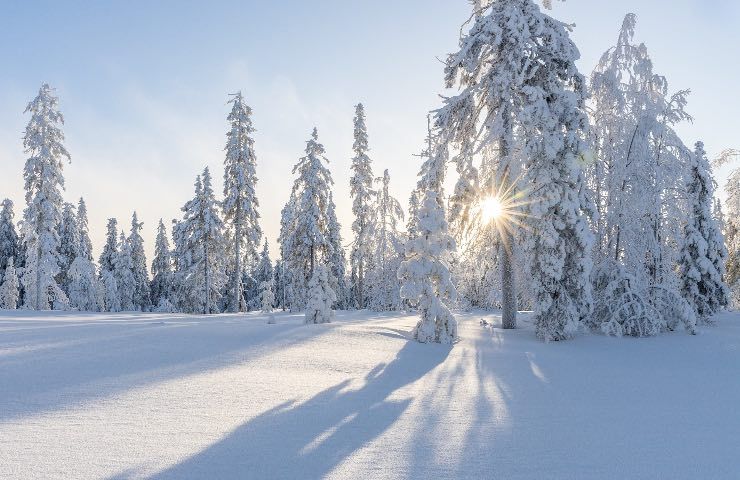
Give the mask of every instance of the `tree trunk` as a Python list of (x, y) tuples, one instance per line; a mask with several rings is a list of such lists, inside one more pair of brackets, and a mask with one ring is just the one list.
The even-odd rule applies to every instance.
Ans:
[(513, 329), (517, 328), (517, 323), (516, 318), (517, 314), (516, 293), (513, 271), (512, 256), (512, 245), (513, 239), (511, 234), (507, 231), (503, 235), (505, 238), (500, 245), (501, 270), (502, 280), (502, 329)]
[[(501, 225), (499, 229), (501, 238), (499, 247), (501, 260), (502, 290), (502, 329), (516, 329), (517, 305), (512, 260), (513, 245), (514, 239), (508, 225)], [(513, 128), (508, 106), (504, 106), (504, 135), (500, 138), (501, 160), (503, 164), (503, 174), (500, 179), (499, 191), (508, 192), (507, 195), (512, 195), (509, 188), (510, 178), (509, 158), (511, 151), (510, 144), (513, 134)], [(502, 217), (501, 222), (512, 221)]]
[(36, 272), (36, 311), (41, 310), (41, 273), (40, 268), (42, 251), (40, 235), (40, 230), (42, 223), (43, 218), (40, 210), (37, 222), (37, 236), (36, 240), (37, 244)]
[(356, 302), (358, 309), (362, 309), (365, 307), (364, 296), (364, 260), (362, 252), (361, 252), (358, 264), (358, 279), (357, 298), (357, 302)]
[(205, 293), (205, 299), (204, 314), (210, 314), (210, 275), (209, 268), (208, 247), (206, 242), (204, 245), (204, 261)]
[(313, 243), (312, 242), (310, 249), (310, 261), (309, 280), (313, 276), (315, 259), (315, 251)]
[(242, 277), (241, 266), (241, 257), (240, 253), (241, 249), (241, 218), (240, 220), (241, 213), (241, 209), (239, 205), (237, 205), (236, 221), (234, 222), (235, 226), (235, 274), (233, 288), (232, 308), (233, 308), (235, 312), (242, 312), (241, 291), (241, 281)]

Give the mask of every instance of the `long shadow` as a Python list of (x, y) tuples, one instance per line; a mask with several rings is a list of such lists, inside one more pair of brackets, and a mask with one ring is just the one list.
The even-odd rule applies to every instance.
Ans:
[(48, 323), (33, 323), (40, 329), (28, 328), (21, 332), (0, 333), (0, 340), (7, 346), (19, 348), (20, 352), (0, 356), (0, 422), (12, 421), (41, 412), (53, 411), (141, 386), (214, 369), (260, 356), (264, 352), (300, 343), (327, 332), (329, 328), (307, 328), (295, 322), (269, 326), (260, 321), (239, 321), (239, 317), (176, 318), (141, 316), (130, 322), (77, 323), (53, 329)]
[[(413, 470), (422, 478), (429, 478), (428, 473), (439, 479), (495, 478), (518, 479), (541, 478), (723, 478), (722, 472), (737, 473), (737, 455), (726, 439), (735, 438), (740, 417), (715, 413), (732, 411), (740, 400), (740, 389), (725, 388), (727, 381), (737, 369), (737, 355), (720, 351), (719, 345), (701, 346), (703, 339), (679, 334), (647, 339), (617, 339), (595, 336), (578, 337), (567, 342), (544, 344), (536, 339), (530, 327), (512, 331), (494, 330), (491, 335), (481, 335), (474, 340), (477, 358), (475, 377), (479, 388), (475, 405), (470, 414), (474, 419), (466, 437), (459, 463), (446, 473), (431, 458), (416, 460)], [(737, 340), (725, 340), (724, 344), (734, 344)]]
[(324, 390), (298, 406), (288, 402), (258, 416), (243, 424), (223, 439), (184, 461), (152, 477), (158, 479), (213, 478), (241, 478), (268, 479), (321, 478), (364, 445), (380, 435), (403, 414), (411, 400), (392, 400), (388, 397), (399, 389), (418, 380), (444, 361), (450, 351), (450, 347), (423, 345), (409, 341), (388, 365), (378, 365), (366, 375), (364, 385), (358, 389), (349, 389), (349, 381), (345, 381)]

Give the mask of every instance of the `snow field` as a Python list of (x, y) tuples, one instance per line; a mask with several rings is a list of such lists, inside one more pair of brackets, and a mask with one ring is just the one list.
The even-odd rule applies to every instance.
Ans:
[(569, 342), (544, 344), (535, 338), (530, 317), (522, 315), (522, 328), (511, 332), (479, 326), (480, 317), (499, 325), (499, 316), (481, 313), (460, 314), (460, 341), (453, 347), (408, 341), (418, 317), (338, 311), (335, 323), (303, 326), (303, 314), (275, 314), (277, 325), (268, 325), (266, 316), (257, 314), (202, 317), (154, 314), (85, 314), (0, 312), (0, 478), (248, 478), (252, 479), (375, 478), (735, 478), (740, 468), (738, 449), (740, 387), (738, 383), (740, 330), (737, 314), (725, 314), (696, 337), (680, 332), (647, 339), (617, 339), (584, 334)]

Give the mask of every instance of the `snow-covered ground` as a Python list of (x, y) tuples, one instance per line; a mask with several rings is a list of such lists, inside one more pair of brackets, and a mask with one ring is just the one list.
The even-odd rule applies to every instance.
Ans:
[[(313, 479), (317, 478), (372, 479), (395, 478), (441, 479), (584, 478), (739, 478), (740, 466), (740, 314), (725, 314), (695, 338), (680, 332), (647, 339), (618, 339), (593, 336), (547, 345), (536, 340), (525, 318), (517, 332), (480, 327), (481, 314), (461, 314), (461, 341), (452, 348), (408, 341), (415, 317), (341, 312), (333, 324), (304, 326), (300, 315), (278, 314), (275, 326), (259, 315), (197, 317), (181, 315), (2, 312), (0, 316), (0, 478)], [(498, 322), (498, 316), (485, 313), (486, 319)]]

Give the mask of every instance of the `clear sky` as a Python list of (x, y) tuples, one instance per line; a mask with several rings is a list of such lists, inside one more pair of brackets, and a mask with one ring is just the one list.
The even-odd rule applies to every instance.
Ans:
[[(18, 219), (23, 208), (21, 136), (28, 118), (22, 111), (44, 81), (56, 87), (66, 119), (65, 134), (73, 162), (65, 167), (68, 201), (86, 197), (96, 258), (102, 248), (106, 218), (116, 216), (128, 231), (132, 211), (136, 210), (144, 224), (149, 261), (158, 218), (169, 220), (180, 215), (179, 207), (192, 195), (195, 176), (208, 164), (220, 193), (228, 94), (241, 89), (254, 112), (262, 223), (274, 256), (280, 211), (292, 186), (291, 168), (301, 154), (312, 127), (316, 125), (331, 164), (339, 215), (347, 244), (351, 219), (349, 189), (353, 107), (359, 100), (365, 104), (375, 173), (390, 169), (393, 191), (405, 206), (420, 162), (413, 154), (421, 149), (426, 127), (425, 113), (439, 105), (438, 93), (442, 92), (442, 65), (439, 60), (456, 48), (460, 24), (470, 16), (466, 0), (451, 0), (185, 1), (131, 1), (77, 2), (0, 0), (0, 196), (14, 199)], [(740, 52), (740, 1), (727, 0), (570, 0), (556, 3), (552, 15), (576, 26), (573, 36), (582, 53), (581, 72), (589, 74), (602, 52), (615, 41), (623, 16), (630, 11), (638, 14), (637, 39), (647, 44), (658, 72), (667, 76), (672, 90), (692, 88), (689, 109), (696, 121), (679, 129), (688, 145), (701, 137), (711, 154), (740, 143), (738, 135)]]

